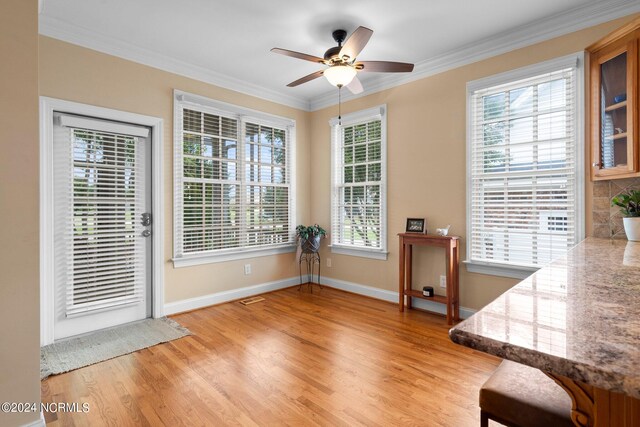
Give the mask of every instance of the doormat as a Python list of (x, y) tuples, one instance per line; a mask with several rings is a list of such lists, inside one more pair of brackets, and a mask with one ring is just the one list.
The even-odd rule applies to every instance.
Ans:
[(173, 320), (164, 317), (156, 319), (147, 319), (98, 331), (59, 341), (41, 348), (41, 365), (40, 372), (41, 380), (53, 375), (70, 371), (127, 354), (162, 343), (174, 340), (192, 334), (189, 330), (183, 327)]

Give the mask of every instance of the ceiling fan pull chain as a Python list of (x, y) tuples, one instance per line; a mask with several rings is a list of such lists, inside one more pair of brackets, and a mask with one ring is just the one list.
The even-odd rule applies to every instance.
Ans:
[(339, 92), (339, 115), (338, 117), (339, 121), (339, 125), (341, 125), (341, 91), (342, 85), (340, 85), (338, 86)]

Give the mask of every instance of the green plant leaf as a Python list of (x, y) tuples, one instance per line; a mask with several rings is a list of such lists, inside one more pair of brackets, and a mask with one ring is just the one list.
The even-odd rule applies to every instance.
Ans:
[(300, 225), (296, 226), (296, 236), (302, 239), (309, 239), (310, 237), (314, 237), (319, 235), (324, 236), (326, 235), (326, 231), (322, 227), (316, 224), (310, 226)]
[(611, 199), (611, 205), (620, 207), (621, 214), (626, 217), (636, 217), (640, 216), (640, 190), (630, 190), (625, 193), (620, 194), (616, 196)]

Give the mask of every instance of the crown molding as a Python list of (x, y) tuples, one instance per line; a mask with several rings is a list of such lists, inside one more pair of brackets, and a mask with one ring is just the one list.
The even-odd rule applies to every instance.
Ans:
[[(620, 0), (611, 2), (597, 2), (578, 7), (522, 26), (515, 30), (503, 32), (438, 56), (417, 63), (412, 74), (392, 74), (382, 75), (375, 81), (368, 84), (364, 92), (356, 96), (345, 91), (342, 102), (362, 97), (498, 55), (586, 28), (634, 13), (640, 12), (640, 0)], [(319, 96), (309, 99), (289, 95), (213, 71), (206, 68), (139, 47), (118, 39), (97, 34), (85, 28), (41, 14), (39, 20), (39, 30), (40, 34), (173, 73), (248, 95), (306, 111), (315, 111), (337, 104), (335, 90), (331, 89)], [(40, 6), (45, 9), (43, 0)]]
[[(575, 8), (562, 13), (527, 24), (515, 30), (503, 32), (444, 54), (417, 63), (412, 74), (388, 74), (369, 84), (361, 94), (355, 95), (344, 92), (342, 98), (343, 102), (359, 98), (404, 84), (425, 78), (439, 73), (528, 46), (635, 13), (640, 12), (640, 0), (621, 0), (613, 2), (603, 2), (593, 3)], [(337, 104), (335, 91), (328, 93), (315, 98), (310, 101), (310, 111), (316, 111)]]
[(210, 70), (210, 69), (183, 61), (146, 49), (135, 46), (127, 42), (111, 37), (100, 35), (85, 28), (48, 16), (40, 14), (39, 19), (39, 30), (40, 34), (138, 63), (231, 90), (262, 99), (302, 110), (309, 111), (310, 104), (308, 99), (284, 94), (279, 92)]

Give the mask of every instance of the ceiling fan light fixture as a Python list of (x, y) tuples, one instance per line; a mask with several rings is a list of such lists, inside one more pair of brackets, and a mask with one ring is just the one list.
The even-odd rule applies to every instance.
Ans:
[(324, 53), (324, 58), (280, 48), (272, 48), (271, 52), (328, 66), (326, 69), (317, 71), (287, 84), (287, 87), (295, 87), (318, 78), (324, 75), (332, 86), (340, 88), (346, 86), (352, 94), (362, 93), (363, 87), (356, 75), (360, 72), (412, 72), (414, 64), (386, 61), (363, 61), (355, 62), (362, 49), (366, 46), (373, 33), (372, 29), (360, 26), (347, 38), (347, 32), (340, 29), (332, 33), (334, 39), (338, 45), (330, 48)]
[(357, 72), (355, 68), (347, 65), (336, 65), (332, 66), (325, 70), (323, 74), (331, 84), (337, 87), (347, 86), (353, 79), (356, 76)]

